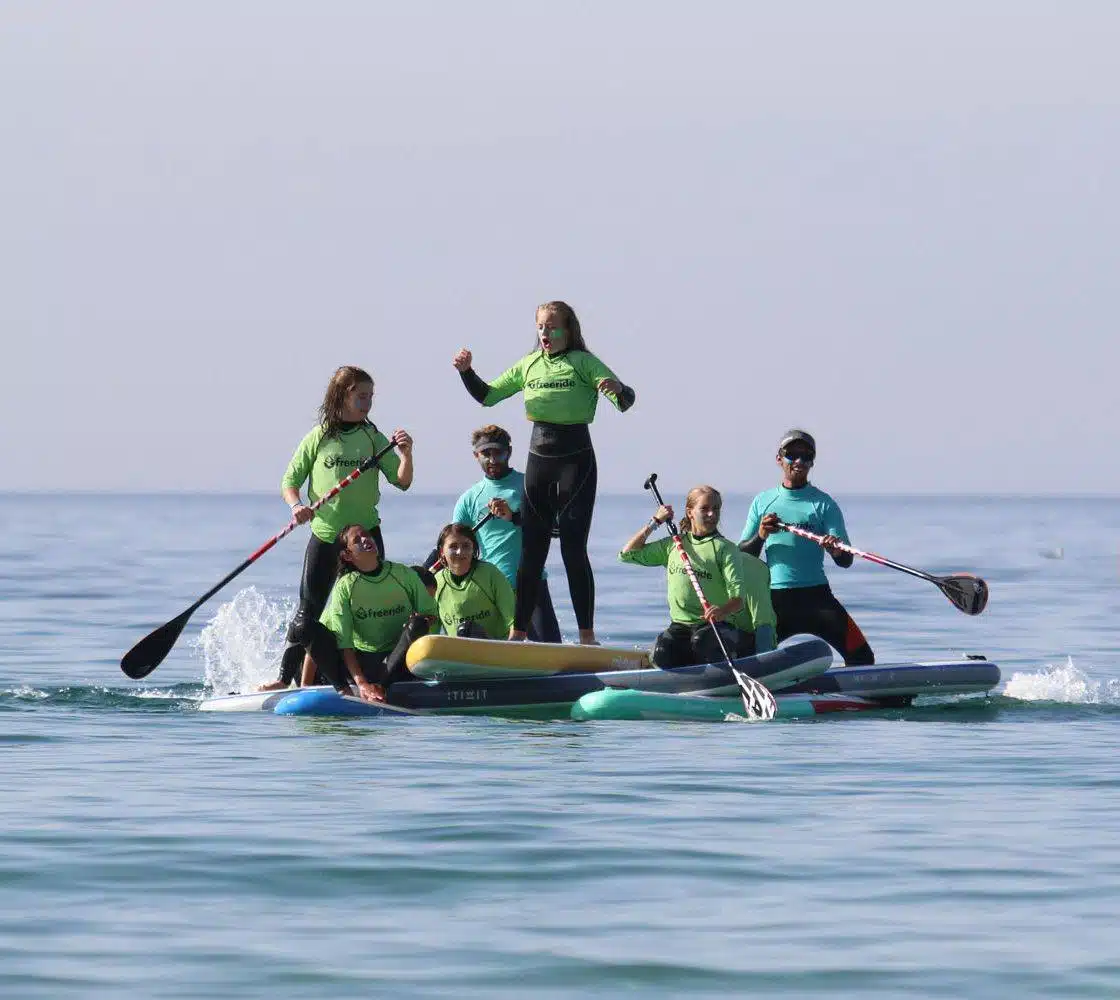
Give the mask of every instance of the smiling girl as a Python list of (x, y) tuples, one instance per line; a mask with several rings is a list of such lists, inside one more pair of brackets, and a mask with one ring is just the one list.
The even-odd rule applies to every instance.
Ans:
[(339, 534), (338, 576), (320, 620), (311, 623), (307, 648), (308, 662), (305, 666), (305, 682), (314, 676), (316, 669), (323, 679), (348, 694), (352, 683), (364, 700), (383, 700), (386, 687), (396, 678), (408, 677), (404, 662), (408, 647), (415, 638), (428, 633), (437, 606), (413, 568), (382, 560), (374, 537), (367, 527), (349, 524)]
[(513, 624), (515, 599), (513, 590), (508, 580), (495, 565), (479, 559), (477, 540), (471, 526), (452, 522), (441, 530), (436, 547), (445, 566), (436, 573), (436, 601), (444, 632), (451, 636), (498, 639), (506, 639)]
[(660, 506), (648, 523), (629, 540), (619, 555), (620, 561), (641, 565), (666, 567), (671, 624), (656, 640), (650, 662), (660, 667), (716, 662), (723, 655), (712, 629), (717, 628), (733, 658), (773, 649), (776, 618), (770, 601), (769, 572), (761, 560), (743, 553), (717, 530), (723, 501), (719, 492), (711, 486), (697, 486), (687, 494), (680, 538), (711, 607), (705, 614), (671, 537), (648, 543), (650, 533), (674, 517), (672, 506)]

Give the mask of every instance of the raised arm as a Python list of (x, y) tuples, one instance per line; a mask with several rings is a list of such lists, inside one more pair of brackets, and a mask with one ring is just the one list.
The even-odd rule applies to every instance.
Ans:
[(489, 407), (513, 395), (524, 387), (521, 362), (506, 371), (492, 384), (485, 382), (473, 369), (473, 354), (468, 348), (462, 348), (455, 355), (452, 362), (468, 392), (481, 405)]
[(650, 535), (653, 531), (674, 517), (672, 506), (664, 505), (657, 508), (652, 518), (637, 532), (630, 538), (621, 551), (620, 556), (640, 552), (645, 549)]

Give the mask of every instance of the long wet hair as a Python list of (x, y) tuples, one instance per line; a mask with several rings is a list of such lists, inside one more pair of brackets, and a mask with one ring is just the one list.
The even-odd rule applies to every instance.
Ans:
[(324, 437), (338, 436), (344, 421), (342, 416), (347, 395), (357, 385), (367, 382), (373, 385), (373, 378), (368, 372), (356, 366), (344, 365), (336, 370), (329, 381), (323, 401), (319, 409), (319, 422), (324, 430)]
[(690, 490), (686, 497), (685, 504), (685, 513), (680, 522), (681, 530), (692, 534), (693, 528), (689, 512), (704, 498), (709, 496), (713, 498), (718, 511), (722, 513), (722, 497), (719, 491), (710, 485), (701, 485)]
[(471, 562), (472, 569), (478, 563), (480, 549), (474, 529), (469, 525), (457, 522), (446, 524), (441, 530), (437, 540), (437, 553), (439, 558), (443, 560), (443, 547), (446, 540), (451, 537), (461, 537), (469, 540), (473, 546), (473, 552)]
[[(567, 340), (566, 351), (576, 350), (590, 352), (584, 340), (581, 329), (580, 323), (573, 308), (563, 300), (554, 300), (540, 304), (537, 308), (536, 315), (543, 311), (552, 311), (559, 314), (564, 328), (567, 333)], [(538, 336), (535, 345), (535, 349), (542, 350)]]

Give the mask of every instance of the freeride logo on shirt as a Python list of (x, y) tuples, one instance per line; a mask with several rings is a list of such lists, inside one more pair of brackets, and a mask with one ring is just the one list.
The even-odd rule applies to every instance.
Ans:
[(453, 615), (441, 616), (444, 624), (449, 627), (468, 622), (477, 622), (492, 617), (492, 611), (489, 609), (484, 609), (474, 614), (470, 614), (457, 616)]
[(564, 389), (574, 387), (576, 383), (574, 379), (570, 378), (564, 378), (555, 380), (543, 379), (532, 379), (526, 383), (526, 387), (533, 390), (544, 389)]
[(402, 615), (408, 612), (409, 608), (406, 604), (401, 604), (392, 608), (384, 609), (377, 608), (353, 607), (353, 615), (356, 620), (364, 620), (368, 618), (382, 618)]
[[(713, 579), (713, 573), (707, 570), (697, 567), (693, 563), (693, 569), (697, 577), (701, 579), (709, 580)], [(687, 575), (687, 571), (682, 564), (679, 566), (670, 566), (666, 569), (669, 574)]]
[(355, 468), (362, 464), (364, 459), (360, 457), (354, 458), (350, 458), (343, 456), (330, 456), (324, 459), (323, 466), (327, 469), (332, 469), (338, 467), (344, 467)]

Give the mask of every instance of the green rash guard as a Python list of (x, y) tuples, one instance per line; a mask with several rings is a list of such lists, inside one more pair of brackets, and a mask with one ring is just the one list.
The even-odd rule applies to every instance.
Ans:
[(506, 639), (513, 625), (515, 605), (515, 594), (508, 580), (497, 567), (487, 561), (478, 561), (466, 576), (457, 581), (446, 566), (436, 574), (436, 602), (444, 633), (451, 636), (456, 635), (459, 625), (467, 621), (477, 622), (492, 639)]
[[(362, 424), (326, 439), (321, 424), (309, 432), (299, 444), (284, 475), (281, 487), (299, 489), (308, 481), (308, 494), (311, 504), (327, 493), (364, 461), (389, 444), (389, 439), (372, 424)], [(379, 477), (376, 470), (370, 470), (351, 483), (332, 500), (317, 510), (311, 524), (312, 533), (324, 542), (333, 542), (343, 527), (356, 523), (370, 530), (379, 524), (378, 504), (380, 497)], [(400, 457), (394, 450), (379, 459), (378, 467), (392, 485), (402, 489), (398, 477)]]
[[(707, 599), (713, 606), (723, 605), (736, 595), (742, 598), (745, 607), (726, 618), (728, 623), (746, 632), (754, 632), (762, 626), (776, 627), (776, 616), (770, 600), (769, 572), (763, 561), (740, 552), (732, 542), (717, 532), (700, 539), (686, 533), (680, 537)], [(620, 561), (639, 565), (667, 567), (668, 597), (672, 621), (690, 626), (704, 623), (703, 610), (671, 537), (646, 544), (641, 550), (619, 553)]]
[[(589, 424), (594, 420), (599, 394), (597, 384), (604, 379), (619, 380), (610, 368), (589, 352), (572, 350), (551, 357), (541, 349), (524, 357), (495, 380), (481, 403), (488, 408), (524, 389), (526, 416), (530, 421), (564, 425)], [(606, 393), (607, 398), (621, 411), (622, 407), (615, 393)]]
[(417, 574), (409, 567), (385, 561), (373, 574), (350, 572), (339, 578), (335, 584), (320, 620), (335, 636), (339, 649), (353, 649), (366, 652), (388, 653), (394, 648), (408, 619), (413, 613), (435, 616), (437, 612), (435, 601), (428, 593)]

